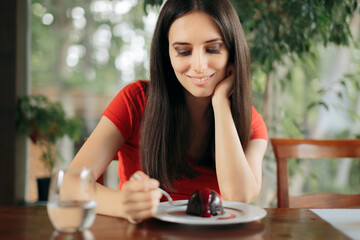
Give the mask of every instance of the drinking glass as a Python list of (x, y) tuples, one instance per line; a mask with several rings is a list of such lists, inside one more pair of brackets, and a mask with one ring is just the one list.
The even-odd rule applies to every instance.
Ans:
[(72, 232), (81, 231), (90, 227), (95, 219), (96, 213), (96, 208), (97, 204), (95, 200), (95, 194), (96, 186), (93, 173), (91, 169), (83, 168), (61, 168), (54, 171), (51, 178), (49, 192), (49, 196), (47, 206), (48, 215), (55, 229), (64, 232)]

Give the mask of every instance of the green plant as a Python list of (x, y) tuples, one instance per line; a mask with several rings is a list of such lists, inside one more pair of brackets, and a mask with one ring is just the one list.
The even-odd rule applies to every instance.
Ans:
[(56, 141), (66, 135), (75, 141), (79, 141), (81, 134), (81, 121), (77, 118), (71, 118), (67, 117), (63, 108), (59, 102), (51, 102), (47, 97), (40, 95), (36, 96), (27, 96), (19, 98), (16, 107), (16, 126), (18, 133), (27, 136), (29, 136), (32, 142), (40, 147), (42, 152), (40, 159), (43, 163), (50, 171), (54, 167), (57, 156), (61, 157), (61, 155), (57, 152), (55, 147)]

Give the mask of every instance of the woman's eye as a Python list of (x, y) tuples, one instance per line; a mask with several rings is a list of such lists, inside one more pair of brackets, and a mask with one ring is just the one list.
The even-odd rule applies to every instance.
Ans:
[(178, 56), (187, 56), (191, 54), (191, 51), (178, 51)]
[(216, 44), (212, 44), (208, 46), (207, 45), (206, 51), (207, 53), (216, 54), (220, 54), (220, 50), (222, 49), (223, 43), (214, 43)]
[(212, 48), (211, 49), (207, 49), (208, 54), (209, 53), (218, 54), (220, 53), (220, 49), (216, 48), (217, 49), (213, 48), (215, 49)]
[(182, 57), (187, 56), (191, 54), (191, 49), (182, 47), (175, 47), (176, 53), (177, 51), (177, 56)]

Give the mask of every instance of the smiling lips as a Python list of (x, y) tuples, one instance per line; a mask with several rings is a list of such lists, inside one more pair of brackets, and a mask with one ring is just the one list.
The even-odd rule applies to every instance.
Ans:
[(198, 77), (196, 77), (187, 75), (191, 80), (193, 83), (199, 86), (207, 84), (212, 78), (213, 77), (215, 73), (212, 74), (208, 76), (202, 77), (204, 76)]

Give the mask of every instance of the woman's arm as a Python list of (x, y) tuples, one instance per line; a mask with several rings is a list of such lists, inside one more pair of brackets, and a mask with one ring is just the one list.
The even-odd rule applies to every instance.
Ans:
[(267, 141), (262, 139), (250, 140), (244, 152), (234, 122), (231, 111), (229, 98), (234, 80), (232, 75), (221, 82), (215, 90), (212, 98), (212, 102), (215, 118), (215, 154), (216, 170), (220, 191), (224, 200), (238, 201), (243, 202), (249, 202), (259, 194), (261, 188), (262, 174), (262, 161), (267, 145)]
[[(151, 179), (140, 171), (143, 181), (139, 181), (132, 179), (125, 183), (121, 191), (108, 188), (100, 184), (97, 184), (96, 198), (97, 202), (97, 213), (125, 218), (132, 222), (137, 222), (150, 217), (154, 215), (162, 195), (156, 190), (159, 186), (159, 182), (155, 179)], [(93, 170), (96, 179), (103, 173), (125, 141), (121, 133), (109, 119), (103, 116), (95, 129), (74, 158), (69, 167), (86, 167)]]

